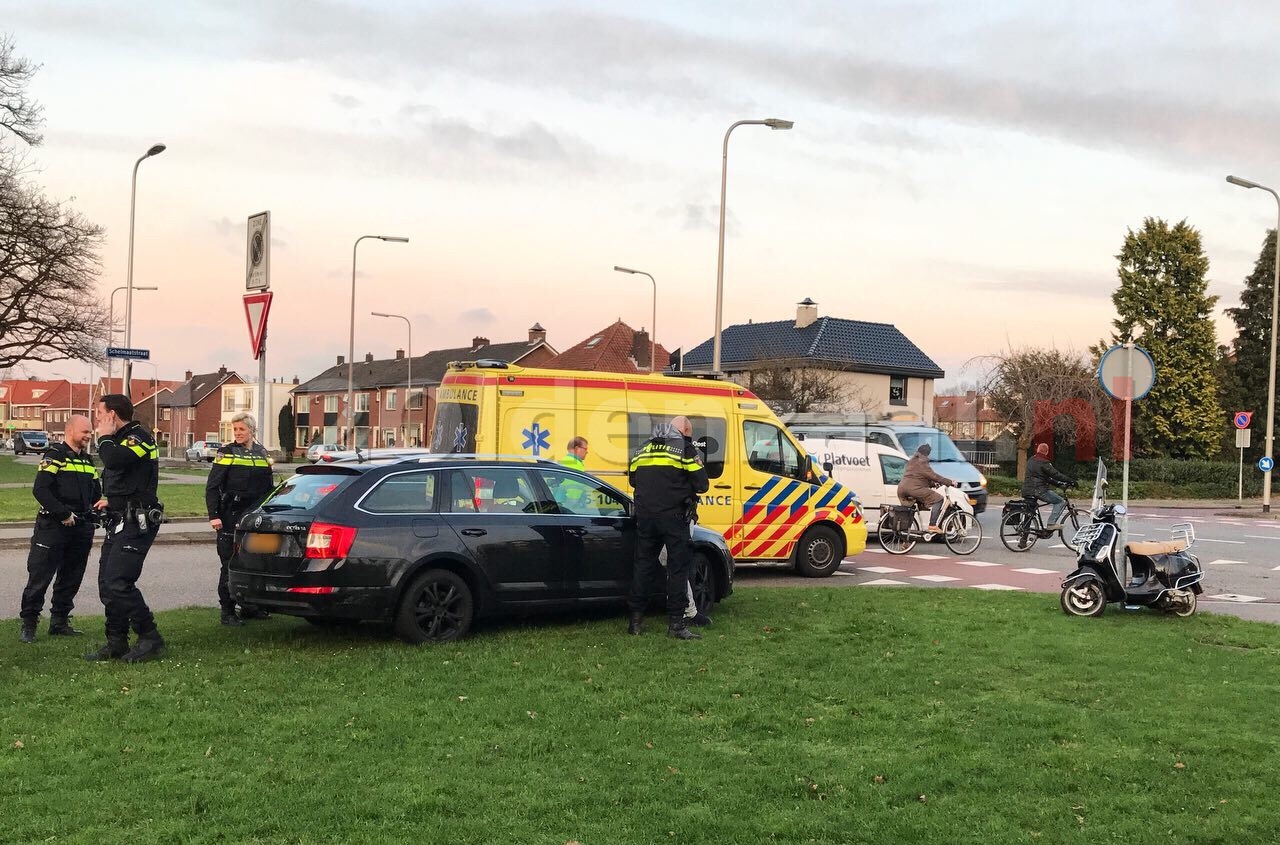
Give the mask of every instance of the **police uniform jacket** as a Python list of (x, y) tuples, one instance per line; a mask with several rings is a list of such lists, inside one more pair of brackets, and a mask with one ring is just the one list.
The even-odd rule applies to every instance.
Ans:
[(65, 443), (52, 446), (44, 452), (33, 485), (33, 495), (41, 507), (41, 516), (52, 518), (60, 522), (73, 514), (83, 516), (89, 513), (103, 493), (97, 470), (87, 454), (76, 451)]
[(265, 448), (256, 441), (249, 449), (233, 442), (220, 446), (207, 483), (205, 500), (209, 518), (223, 520), (225, 530), (230, 531), (235, 527), (230, 523), (248, 510), (258, 505), (274, 487), (272, 472)]
[(692, 440), (679, 434), (672, 436), (652, 438), (638, 451), (629, 464), (628, 475), (634, 491), (637, 515), (647, 517), (663, 517), (688, 518), (695, 508), (696, 497), (709, 488), (708, 476)]
[(99, 455), (104, 466), (103, 487), (111, 511), (124, 511), (128, 505), (149, 507), (159, 501), (157, 492), (159, 471), (157, 446), (151, 431), (137, 421), (130, 421), (114, 434), (99, 439)]

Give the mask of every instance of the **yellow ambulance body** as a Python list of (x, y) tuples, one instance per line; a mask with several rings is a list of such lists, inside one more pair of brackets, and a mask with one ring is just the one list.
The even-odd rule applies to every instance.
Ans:
[(853, 493), (815, 468), (807, 453), (763, 401), (738, 384), (717, 379), (669, 375), (646, 375), (525, 368), (496, 361), (451, 363), (438, 390), (431, 451), (526, 456), (556, 460), (565, 455), (570, 438), (581, 435), (589, 441), (586, 470), (630, 493), (626, 471), (632, 454), (651, 436), (654, 425), (683, 414), (692, 421), (695, 442), (705, 447), (710, 488), (699, 500), (699, 523), (723, 534), (737, 562), (795, 566), (800, 573), (816, 578), (833, 574), (844, 557), (862, 553), (867, 541), (866, 522)]

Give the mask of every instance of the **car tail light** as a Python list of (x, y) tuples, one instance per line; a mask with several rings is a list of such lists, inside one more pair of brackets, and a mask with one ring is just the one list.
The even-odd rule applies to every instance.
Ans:
[(334, 460), (333, 456), (329, 453), (325, 453), (320, 456), (319, 460), (326, 462), (333, 462)]
[(303, 586), (289, 587), (285, 592), (300, 594), (329, 595), (335, 592), (334, 586), (313, 586), (309, 587)]
[(311, 527), (306, 540), (305, 559), (334, 559), (347, 557), (357, 534), (357, 528), (327, 523), (315, 522)]

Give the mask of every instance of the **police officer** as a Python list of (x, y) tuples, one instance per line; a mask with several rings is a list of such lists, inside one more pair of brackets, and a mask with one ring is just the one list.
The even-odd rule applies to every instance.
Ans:
[(656, 425), (652, 438), (631, 459), (628, 474), (634, 490), (637, 527), (637, 549), (631, 589), (628, 599), (629, 615), (628, 634), (641, 634), (644, 611), (648, 597), (648, 587), (659, 569), (659, 551), (665, 547), (667, 554), (666, 581), (666, 603), (669, 635), (683, 640), (700, 639), (701, 635), (689, 630), (685, 612), (692, 553), (688, 515), (696, 505), (697, 496), (709, 488), (709, 480), (692, 439), (692, 426), (687, 417), (678, 416), (669, 424)]
[(217, 532), (217, 551), (221, 564), (218, 591), (222, 625), (241, 626), (244, 619), (268, 618), (269, 614), (255, 607), (242, 605), (239, 617), (228, 587), (228, 566), (235, 553), (234, 536), (235, 528), (243, 514), (260, 504), (274, 487), (271, 466), (264, 447), (256, 442), (257, 426), (254, 417), (247, 413), (237, 413), (232, 418), (233, 442), (220, 446), (207, 482), (205, 498), (211, 527)]
[(40, 506), (27, 565), (29, 578), (21, 600), (21, 640), (25, 643), (35, 643), (37, 625), (48, 587), (54, 583), (48, 634), (52, 636), (82, 634), (71, 625), (69, 618), (83, 577), (93, 541), (94, 527), (91, 517), (94, 506), (102, 495), (97, 471), (85, 450), (93, 437), (88, 417), (74, 414), (66, 423), (63, 442), (47, 449), (38, 468), (33, 486), (33, 494)]
[[(120, 659), (130, 663), (156, 659), (165, 649), (165, 643), (158, 630), (153, 616), (136, 584), (145, 560), (161, 524), (163, 507), (158, 500), (158, 450), (151, 431), (133, 419), (134, 405), (124, 394), (107, 394), (98, 401), (96, 429), (99, 439), (99, 454), (104, 467), (103, 478), (104, 499), (96, 505), (105, 510), (104, 527), (106, 532), (99, 563), (99, 589), (105, 612), (106, 644), (96, 651), (86, 654), (85, 659), (94, 661)], [(138, 638), (131, 649), (128, 638), (130, 626)]]

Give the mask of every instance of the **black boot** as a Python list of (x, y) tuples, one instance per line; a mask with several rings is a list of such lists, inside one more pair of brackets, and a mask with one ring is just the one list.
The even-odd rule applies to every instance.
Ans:
[(687, 619), (687, 624), (703, 627), (712, 625), (712, 618), (699, 610), (694, 616)]
[(143, 662), (155, 659), (165, 651), (166, 645), (158, 630), (153, 630), (147, 633), (139, 635), (134, 647), (122, 656), (123, 661), (129, 663)]
[(634, 611), (629, 613), (629, 622), (627, 632), (630, 635), (637, 636), (642, 633), (643, 621), (643, 613)]
[(702, 639), (701, 635), (693, 631), (689, 630), (685, 621), (681, 620), (677, 622), (670, 622), (668, 629), (668, 636), (683, 640), (695, 640)]
[(127, 635), (109, 635), (106, 644), (100, 648), (84, 655), (84, 659), (88, 661), (107, 661), (122, 658), (129, 650)]
[(66, 616), (52, 616), (50, 620), (48, 632), (49, 636), (77, 636), (82, 635), (82, 631), (73, 627), (70, 622), (70, 618)]
[(220, 617), (220, 623), (224, 626), (236, 627), (245, 625), (244, 621), (238, 616), (233, 608), (229, 609), (223, 608)]
[(29, 621), (23, 620), (21, 627), (20, 640), (24, 643), (30, 644), (36, 642), (36, 633), (37, 625), (35, 621)]

